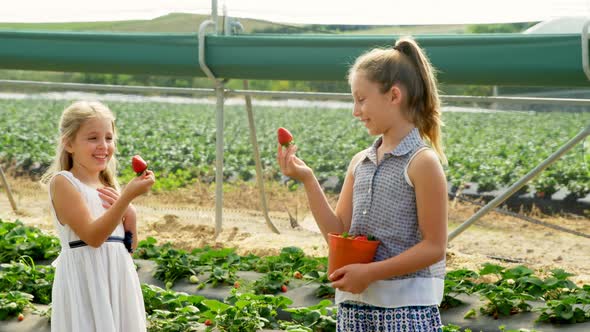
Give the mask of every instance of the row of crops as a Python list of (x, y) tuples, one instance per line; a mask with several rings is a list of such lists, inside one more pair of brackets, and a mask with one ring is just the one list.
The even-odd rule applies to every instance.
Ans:
[[(278, 256), (237, 255), (232, 248), (196, 248), (190, 252), (173, 248), (169, 243), (159, 245), (152, 237), (140, 242), (134, 257), (141, 270), (147, 260), (154, 262), (153, 283), (143, 283), (142, 288), (148, 322), (148, 331), (195, 331), (199, 330), (236, 331), (253, 331), (261, 329), (279, 329), (288, 331), (313, 332), (335, 331), (336, 308), (333, 304), (333, 291), (326, 277), (326, 258), (307, 257), (298, 247), (285, 247)], [(452, 308), (463, 308), (463, 319), (474, 321), (487, 317), (496, 318), (486, 331), (536, 331), (505, 329), (500, 322), (516, 315), (534, 312), (541, 329), (556, 324), (579, 324), (587, 328), (590, 321), (590, 285), (577, 286), (567, 278), (572, 275), (557, 268), (541, 278), (525, 266), (507, 268), (492, 264), (484, 264), (478, 272), (464, 269), (448, 271), (445, 282), (445, 295), (440, 307), (446, 332), (471, 331), (445, 321), (446, 312)], [(25, 313), (24, 319), (31, 319), (30, 314), (50, 318), (51, 290), (55, 270), (41, 262), (49, 263), (59, 253), (59, 240), (35, 228), (24, 225), (18, 221), (0, 221), (0, 246), (2, 254), (0, 261), (0, 323)], [(312, 287), (314, 300), (307, 306), (293, 306), (291, 286), (296, 294), (300, 289)], [(231, 289), (223, 299), (212, 299), (198, 293), (204, 289)], [(476, 296), (482, 299), (481, 307), (468, 309), (461, 296)], [(190, 292), (179, 292), (172, 289), (176, 284), (188, 279)], [(241, 277), (240, 272), (251, 271), (249, 279)], [(159, 288), (155, 283), (165, 284)]]
[[(506, 112), (476, 113), (444, 112), (444, 142), (448, 159), (447, 178), (454, 187), (471, 182), (477, 183), (479, 191), (490, 191), (512, 184), (590, 123), (590, 112)], [(141, 154), (158, 176), (157, 189), (172, 189), (184, 186), (196, 181), (212, 181), (214, 177), (215, 149), (215, 106), (159, 103), (132, 103), (112, 102), (108, 105), (116, 113), (120, 137), (119, 144), (119, 158), (124, 166), (132, 155)], [(276, 149), (275, 130), (281, 126), (290, 128), (299, 147), (299, 154), (315, 171), (320, 180), (338, 179), (341, 184), (349, 160), (358, 151), (368, 146), (374, 138), (367, 135), (365, 128), (345, 109), (266, 107), (255, 107), (255, 118), (263, 167), (267, 178), (279, 180), (280, 176), (275, 160)], [(0, 163), (18, 175), (39, 176), (50, 163), (54, 152), (58, 120), (62, 111), (69, 103), (65, 101), (26, 99), (22, 100), (0, 100)], [(538, 177), (525, 189), (546, 198), (560, 189), (566, 189), (572, 198), (585, 197), (590, 191), (590, 150), (588, 140), (584, 144), (580, 144)], [(229, 179), (251, 180), (256, 176), (245, 107), (227, 106), (225, 120), (225, 141), (224, 178)], [(119, 171), (123, 182), (133, 176), (131, 168), (123, 167)]]

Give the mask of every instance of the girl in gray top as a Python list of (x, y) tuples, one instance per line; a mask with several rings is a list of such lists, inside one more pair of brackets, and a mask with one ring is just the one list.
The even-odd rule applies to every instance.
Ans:
[(282, 173), (303, 183), (314, 218), (326, 240), (329, 233), (343, 233), (373, 235), (381, 242), (373, 263), (365, 264), (351, 264), (335, 270), (329, 277), (336, 289), (336, 301), (339, 305), (337, 331), (442, 331), (442, 325), (438, 308), (443, 296), (447, 229), (447, 195), (446, 180), (441, 163), (446, 162), (441, 143), (441, 126), (440, 103), (433, 69), (424, 53), (414, 40), (403, 37), (390, 49), (375, 49), (360, 56), (350, 70), (348, 78), (354, 100), (353, 116), (363, 122), (370, 135), (378, 136), (373, 145), (355, 155), (351, 160), (335, 210), (329, 204), (311, 168), (295, 155), (297, 147), (292, 145), (285, 149), (279, 145), (277, 157)]

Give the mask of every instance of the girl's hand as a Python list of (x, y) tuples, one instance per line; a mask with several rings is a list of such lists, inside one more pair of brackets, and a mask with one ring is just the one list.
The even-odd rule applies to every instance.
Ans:
[(278, 147), (277, 160), (279, 164), (281, 171), (284, 175), (299, 181), (303, 182), (307, 179), (313, 176), (313, 171), (300, 159), (295, 155), (297, 149), (297, 145), (290, 145), (289, 147), (285, 148), (279, 144)]
[[(107, 187), (97, 189), (99, 196), (102, 200), (102, 206), (106, 209), (110, 208), (120, 196), (118, 192), (113, 188)], [(123, 221), (135, 222), (136, 211), (133, 205), (130, 203), (123, 217)], [(127, 224), (125, 230), (129, 230), (129, 226)]]
[(337, 289), (355, 294), (361, 293), (368, 287), (371, 282), (368, 271), (368, 264), (351, 264), (335, 270), (329, 277), (332, 282), (332, 287)]
[(133, 178), (125, 187), (121, 195), (125, 194), (130, 195), (131, 200), (132, 199), (148, 192), (155, 182), (155, 177), (153, 171), (149, 170), (145, 170), (143, 174)]
[(110, 208), (115, 202), (119, 197), (119, 193), (113, 188), (109, 187), (103, 187), (105, 188), (101, 188), (97, 189), (97, 190), (102, 201), (102, 206), (106, 209)]

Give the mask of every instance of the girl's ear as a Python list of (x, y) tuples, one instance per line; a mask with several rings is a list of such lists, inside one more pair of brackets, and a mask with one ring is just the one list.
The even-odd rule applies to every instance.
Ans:
[(72, 153), (72, 145), (70, 140), (65, 138), (63, 139), (62, 140), (62, 144), (64, 148), (64, 150), (68, 152), (68, 153)]
[(397, 85), (393, 85), (390, 89), (390, 95), (391, 99), (390, 101), (394, 104), (398, 106), (402, 104), (403, 98), (404, 97), (402, 89)]

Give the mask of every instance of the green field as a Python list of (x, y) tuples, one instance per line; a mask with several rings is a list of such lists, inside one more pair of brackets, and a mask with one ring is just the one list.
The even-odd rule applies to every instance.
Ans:
[[(446, 124), (443, 130), (449, 164), (446, 168), (448, 180), (458, 186), (468, 182), (478, 182), (480, 191), (490, 191), (513, 183), (590, 123), (590, 113), (558, 112), (510, 112), (476, 113), (445, 112), (443, 119)], [(117, 115), (120, 134), (118, 150), (121, 178), (124, 183), (134, 175), (127, 162), (133, 154), (140, 154), (149, 162), (159, 179), (156, 189), (172, 189), (185, 186), (197, 181), (212, 181), (214, 177), (215, 151), (215, 107), (211, 105), (152, 103), (129, 103), (111, 102), (107, 103)], [(290, 129), (299, 147), (299, 154), (315, 171), (321, 182), (335, 176), (342, 182), (349, 159), (373, 141), (359, 121), (353, 118), (349, 109), (266, 107), (254, 107), (263, 168), (268, 179), (280, 180), (276, 159), (276, 128), (282, 126)], [(52, 160), (59, 116), (68, 102), (62, 101), (26, 99), (22, 100), (0, 100), (0, 163), (17, 175), (39, 176)], [(590, 155), (587, 144), (580, 144), (533, 181), (528, 189), (547, 196), (564, 187), (575, 197), (583, 197), (590, 192)], [(255, 173), (245, 108), (236, 106), (227, 106), (225, 114), (225, 137), (224, 178), (231, 180), (253, 180)]]

